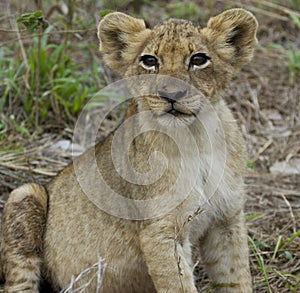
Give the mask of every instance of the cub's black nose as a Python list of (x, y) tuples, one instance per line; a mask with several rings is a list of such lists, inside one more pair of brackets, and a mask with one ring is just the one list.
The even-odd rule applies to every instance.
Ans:
[(161, 90), (158, 91), (158, 96), (163, 99), (164, 99), (170, 103), (173, 103), (179, 100), (187, 95), (187, 90), (185, 89), (186, 90), (181, 90), (172, 92)]

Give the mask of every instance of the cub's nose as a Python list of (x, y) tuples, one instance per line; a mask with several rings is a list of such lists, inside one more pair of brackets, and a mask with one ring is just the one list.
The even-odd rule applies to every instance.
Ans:
[(163, 99), (170, 103), (173, 103), (179, 100), (187, 95), (187, 91), (185, 88), (184, 90), (172, 91), (159, 90), (158, 92), (158, 96)]

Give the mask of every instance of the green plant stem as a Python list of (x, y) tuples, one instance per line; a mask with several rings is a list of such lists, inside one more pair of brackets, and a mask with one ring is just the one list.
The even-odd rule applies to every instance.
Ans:
[[(35, 80), (36, 84), (35, 91), (35, 130), (38, 130), (39, 122), (39, 115), (40, 111), (39, 107), (40, 89), (41, 81), (40, 83), (41, 63), (41, 39), (42, 41), (43, 30), (41, 26), (39, 28), (38, 40), (37, 49), (37, 65), (35, 73)], [(36, 0), (36, 3), (38, 10), (43, 11), (43, 9), (42, 0)]]
[(259, 265), (260, 269), (263, 274), (266, 286), (267, 286), (268, 291), (266, 292), (271, 293), (272, 293), (272, 291), (269, 284), (268, 278), (264, 261), (262, 256), (261, 255), (260, 251), (251, 237), (248, 237), (248, 240), (251, 248), (254, 254)]
[(38, 36), (37, 53), (37, 65), (35, 73), (35, 80), (36, 84), (35, 91), (35, 129), (37, 130), (39, 123), (39, 106), (40, 88), (40, 74), (41, 56), (41, 46), (42, 30), (43, 29), (39, 28), (40, 32)]

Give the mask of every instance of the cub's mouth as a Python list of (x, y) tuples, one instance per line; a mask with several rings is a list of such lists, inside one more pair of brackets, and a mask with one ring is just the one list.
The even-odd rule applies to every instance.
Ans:
[(165, 114), (170, 114), (176, 117), (190, 116), (194, 116), (195, 115), (191, 110), (177, 102), (173, 103), (169, 103), (170, 105), (169, 104), (166, 110), (165, 109)]
[(202, 95), (194, 91), (181, 90), (173, 91), (158, 91), (151, 95), (146, 95), (141, 98), (141, 105), (145, 105), (145, 110), (150, 110), (159, 123), (166, 126), (178, 126), (189, 125), (193, 123), (198, 115), (202, 108), (204, 99), (203, 99)]
[[(198, 107), (194, 105), (190, 108), (189, 102), (184, 100), (180, 101), (168, 100), (169, 101), (164, 100), (159, 97), (153, 97), (152, 95), (151, 102), (147, 104), (149, 105), (152, 112), (160, 124), (167, 127), (177, 127), (189, 125), (193, 123), (197, 114)], [(184, 105), (187, 104), (188, 106)]]
[(150, 109), (155, 116), (159, 118), (174, 119), (178, 118), (179, 119), (184, 119), (184, 120), (195, 117), (199, 111), (200, 107), (199, 99), (195, 97), (189, 99), (189, 98), (184, 99), (176, 100), (169, 98), (163, 98), (157, 95), (146, 96), (147, 103)]

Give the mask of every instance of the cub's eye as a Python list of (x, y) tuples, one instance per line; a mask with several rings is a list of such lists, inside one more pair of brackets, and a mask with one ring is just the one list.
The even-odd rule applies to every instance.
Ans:
[(144, 55), (140, 57), (140, 61), (147, 67), (157, 67), (158, 65), (158, 61), (156, 57), (149, 55)]
[(210, 57), (203, 53), (199, 53), (194, 55), (193, 55), (190, 60), (190, 67), (196, 66), (199, 67), (204, 67), (204, 65), (207, 65), (209, 60), (210, 60)]

